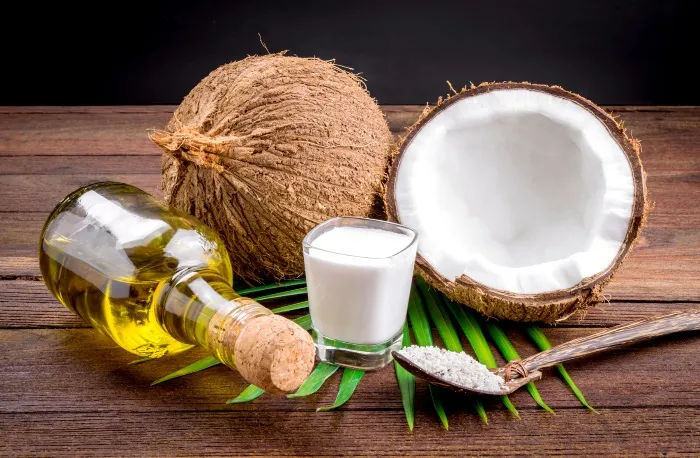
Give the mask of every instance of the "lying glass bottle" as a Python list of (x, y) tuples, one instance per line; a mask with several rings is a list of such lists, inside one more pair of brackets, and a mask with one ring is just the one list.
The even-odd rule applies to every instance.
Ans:
[(86, 186), (70, 194), (53, 210), (42, 231), (39, 249), (40, 267), (47, 287), (60, 302), (125, 349), (140, 356), (158, 357), (183, 351), (196, 344), (205, 347), (224, 364), (239, 371), (248, 381), (270, 392), (286, 392), (296, 389), (311, 371), (316, 350), (309, 334), (292, 321), (272, 314), (268, 309), (251, 299), (241, 297), (232, 290), (232, 271), (225, 245), (213, 231), (195, 218), (166, 205), (140, 189), (123, 183), (106, 182)]

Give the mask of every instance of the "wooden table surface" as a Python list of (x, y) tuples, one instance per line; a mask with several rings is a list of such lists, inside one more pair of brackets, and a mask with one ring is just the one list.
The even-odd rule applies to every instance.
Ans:
[[(425, 385), (417, 384), (416, 426), (412, 434), (407, 428), (392, 368), (366, 375), (352, 399), (338, 411), (315, 413), (315, 407), (333, 403), (339, 376), (312, 397), (293, 400), (264, 395), (252, 404), (226, 405), (246, 384), (237, 374), (220, 366), (152, 388), (149, 382), (202, 357), (200, 350), (140, 365), (126, 365), (135, 358), (87, 326), (52, 298), (41, 281), (35, 252), (41, 226), (53, 206), (65, 195), (81, 185), (104, 180), (122, 180), (159, 195), (160, 152), (147, 138), (147, 128), (164, 126), (175, 107), (0, 107), (0, 436), (0, 453), (8, 455), (278, 455), (326, 454), (405, 455), (456, 454), (460, 455), (567, 454), (700, 454), (700, 379), (697, 372), (700, 338), (693, 335), (677, 336), (568, 365), (569, 371), (600, 416), (583, 409), (560, 380), (552, 375), (537, 383), (543, 398), (556, 412), (555, 417), (538, 408), (525, 391), (511, 396), (523, 419), (513, 420), (498, 402), (487, 402), (490, 424), (482, 425), (462, 397), (448, 398), (449, 431), (443, 430), (432, 409)], [(700, 308), (700, 107), (617, 107), (613, 109), (642, 144), (651, 198), (657, 203), (640, 241), (623, 269), (605, 291), (609, 300), (584, 316), (544, 330), (554, 345), (598, 330), (665, 312)], [(384, 108), (393, 132), (399, 133), (416, 119), (421, 107), (389, 106)], [(535, 351), (517, 328), (507, 328), (522, 356)]]

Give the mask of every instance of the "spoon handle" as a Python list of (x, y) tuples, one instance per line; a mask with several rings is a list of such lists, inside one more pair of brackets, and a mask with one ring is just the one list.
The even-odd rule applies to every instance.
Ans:
[(620, 326), (571, 341), (521, 360), (519, 364), (528, 372), (607, 350), (652, 339), (658, 337), (679, 332), (700, 330), (700, 310), (694, 311), (678, 312), (647, 319), (626, 325)]

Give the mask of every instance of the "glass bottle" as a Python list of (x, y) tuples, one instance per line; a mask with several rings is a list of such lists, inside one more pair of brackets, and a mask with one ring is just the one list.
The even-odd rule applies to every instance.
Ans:
[(104, 182), (83, 187), (70, 194), (52, 212), (43, 228), (39, 248), (40, 267), (47, 287), (60, 302), (125, 349), (140, 356), (157, 357), (180, 352), (197, 345), (205, 347), (224, 364), (239, 371), (247, 380), (268, 391), (281, 392), (293, 390), (303, 381), (312, 369), (315, 351), (309, 334), (292, 321), (275, 315), (253, 300), (238, 296), (232, 288), (232, 271), (226, 248), (215, 232), (193, 217), (158, 201), (146, 192), (124, 183)]

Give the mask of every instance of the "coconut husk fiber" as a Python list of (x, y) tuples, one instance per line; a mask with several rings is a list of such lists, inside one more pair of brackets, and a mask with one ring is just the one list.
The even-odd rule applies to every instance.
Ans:
[(235, 275), (249, 281), (290, 278), (303, 275), (302, 238), (312, 227), (332, 217), (343, 215), (378, 216), (380, 212), (382, 182), (393, 146), (393, 140), (382, 112), (367, 91), (362, 79), (333, 63), (319, 59), (292, 57), (281, 53), (251, 57), (221, 66), (206, 77), (187, 95), (164, 130), (151, 132), (151, 139), (163, 149), (162, 184), (166, 201), (177, 208), (194, 215), (219, 232), (229, 250)]

